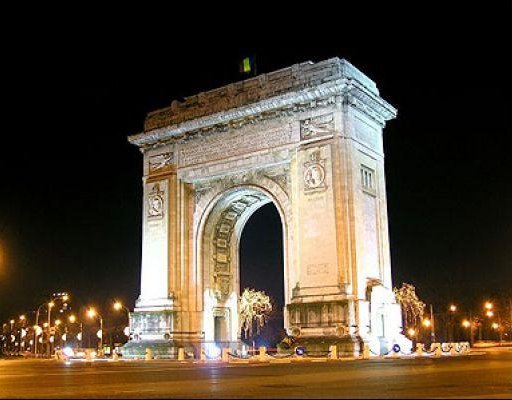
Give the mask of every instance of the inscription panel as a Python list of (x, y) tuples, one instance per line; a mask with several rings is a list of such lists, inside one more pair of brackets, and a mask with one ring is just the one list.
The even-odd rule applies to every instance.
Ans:
[(180, 151), (180, 158), (179, 162), (181, 167), (223, 159), (256, 151), (274, 148), (290, 143), (292, 140), (292, 129), (290, 124), (271, 130), (252, 130), (243, 133), (232, 131), (198, 139), (186, 144)]

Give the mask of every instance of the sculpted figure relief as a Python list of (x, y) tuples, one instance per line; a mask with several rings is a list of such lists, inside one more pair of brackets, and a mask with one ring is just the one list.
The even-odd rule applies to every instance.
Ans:
[(164, 192), (160, 190), (160, 186), (157, 182), (153, 187), (151, 191), (148, 196), (148, 217), (162, 217), (164, 208), (164, 201), (163, 196)]

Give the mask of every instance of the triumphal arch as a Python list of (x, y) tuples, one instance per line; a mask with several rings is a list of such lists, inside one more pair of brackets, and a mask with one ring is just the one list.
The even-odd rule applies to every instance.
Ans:
[(288, 333), (310, 348), (322, 348), (335, 343), (344, 354), (357, 354), (363, 342), (369, 342), (376, 353), (406, 339), (401, 335), (401, 314), (392, 292), (382, 131), (386, 122), (396, 116), (396, 110), (380, 97), (376, 84), (346, 60), (336, 58), (316, 63), (306, 62), (172, 102), (170, 107), (148, 113), (143, 132), (128, 138), (143, 154), (143, 233), (140, 295), (130, 321), (133, 338), (125, 347), (125, 357), (141, 355), (150, 346), (159, 357), (174, 357), (178, 347), (199, 349), (210, 344), (235, 347), (241, 342), (238, 317), (239, 279), (239, 244), (242, 231), (249, 217), (264, 204), (273, 203), (280, 214), (283, 230), (284, 266), (278, 266), (284, 275), (284, 324)]

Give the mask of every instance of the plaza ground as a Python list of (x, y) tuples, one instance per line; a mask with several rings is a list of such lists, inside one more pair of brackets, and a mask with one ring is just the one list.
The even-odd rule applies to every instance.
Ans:
[(474, 352), (469, 356), (391, 360), (387, 359), (269, 364), (224, 365), (219, 363), (200, 364), (184, 363), (173, 361), (102, 361), (88, 362), (78, 361), (69, 363), (53, 360), (0, 360), (0, 398), (114, 397), (121, 398), (177, 397), (182, 398), (250, 398), (254, 397), (273, 398), (299, 397), (304, 398), (329, 397), (401, 398), (414, 397), (428, 397), (512, 398), (512, 347)]

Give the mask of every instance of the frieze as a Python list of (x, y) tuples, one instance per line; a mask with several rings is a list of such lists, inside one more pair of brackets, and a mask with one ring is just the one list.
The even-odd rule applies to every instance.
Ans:
[(211, 161), (223, 159), (260, 150), (269, 149), (281, 146), (290, 143), (292, 139), (292, 130), (290, 124), (286, 124), (285, 126), (275, 129), (262, 132), (261, 130), (254, 130), (238, 134), (232, 131), (225, 133), (202, 138), (188, 144), (181, 149), (179, 153), (179, 167), (199, 164)]

